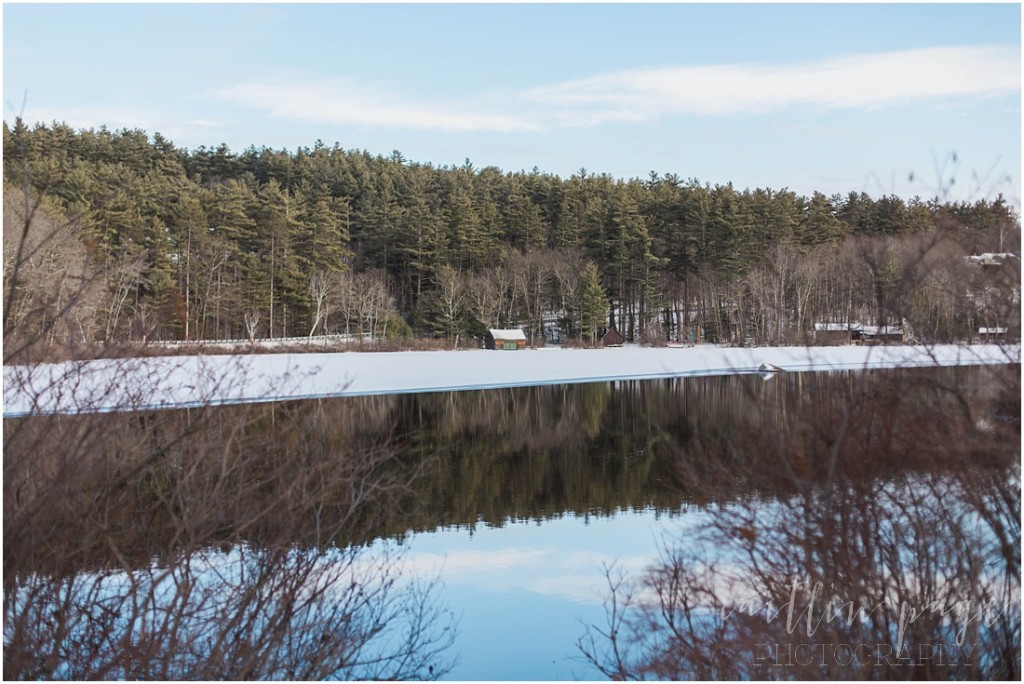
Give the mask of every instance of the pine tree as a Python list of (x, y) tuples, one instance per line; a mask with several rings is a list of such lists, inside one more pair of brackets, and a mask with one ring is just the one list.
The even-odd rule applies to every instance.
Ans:
[(257, 231), (260, 244), (258, 252), (268, 276), (268, 291), (264, 293), (268, 316), (271, 337), (275, 337), (279, 329), (285, 337), (295, 325), (299, 331), (305, 326), (309, 306), (308, 289), (309, 270), (296, 253), (295, 246), (299, 225), (296, 220), (290, 195), (274, 179), (261, 188), (258, 194), (259, 205)]
[(801, 224), (798, 233), (798, 238), (801, 244), (808, 246), (829, 242), (834, 242), (842, 238), (847, 227), (844, 223), (837, 218), (837, 211), (828, 198), (819, 192), (815, 192), (807, 206), (805, 219)]
[(322, 186), (311, 186), (304, 184), (303, 189), (295, 193), (296, 215), (298, 241), (296, 245), (297, 254), (310, 273), (319, 271), (332, 272), (345, 269), (351, 261), (352, 253), (349, 247), (351, 210), (346, 200), (329, 196)]
[(520, 178), (514, 176), (511, 180), (504, 199), (505, 205), (503, 209), (504, 235), (507, 242), (521, 249), (526, 250), (543, 246), (546, 241), (544, 225), (539, 207), (531, 200), (524, 187)]
[(596, 265), (592, 262), (588, 261), (581, 274), (580, 281), (580, 310), (582, 334), (590, 340), (591, 344), (596, 344), (599, 329), (604, 325), (608, 311), (608, 297), (601, 283), (601, 275)]

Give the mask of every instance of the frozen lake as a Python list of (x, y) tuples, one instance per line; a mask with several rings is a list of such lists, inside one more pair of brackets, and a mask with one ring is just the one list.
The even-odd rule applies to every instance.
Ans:
[(733, 348), (702, 346), (685, 348), (545, 349), (510, 352), (485, 351), (276, 354), (240, 356), (173, 356), (4, 367), (4, 417), (41, 413), (65, 413), (188, 407), (205, 405), (399, 393), (462, 390), (639, 379), (706, 376), (756, 372), (763, 362), (791, 371), (849, 370), (879, 368), (1020, 363), (1020, 345), (938, 345), (934, 346)]

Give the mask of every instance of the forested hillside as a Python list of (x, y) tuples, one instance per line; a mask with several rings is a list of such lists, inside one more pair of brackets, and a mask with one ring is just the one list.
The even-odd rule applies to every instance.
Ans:
[(506, 172), (493, 167), (443, 167), (322, 144), (296, 150), (204, 148), (188, 151), (142, 131), (76, 130), (61, 124), (28, 128), (19, 121), (4, 128), (4, 334), (85, 345), (99, 341), (231, 339), (346, 333), (383, 337), (434, 336), (469, 344), (489, 326), (523, 326), (536, 344), (547, 338), (591, 340), (611, 326), (633, 341), (703, 340), (741, 344), (811, 342), (815, 322), (899, 325), (921, 341), (969, 340), (982, 327), (1010, 327), (1009, 336), (1019, 336), (1019, 259), (1013, 256), (979, 264), (967, 256), (1019, 251), (1019, 216), (1002, 198), (965, 203), (850, 194), (801, 196), (785, 189), (738, 189), (668, 174), (626, 181), (582, 170), (566, 179), (539, 172)]

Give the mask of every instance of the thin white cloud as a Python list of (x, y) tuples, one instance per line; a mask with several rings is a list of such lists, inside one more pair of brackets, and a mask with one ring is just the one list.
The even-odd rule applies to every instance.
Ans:
[(410, 101), (397, 96), (367, 87), (355, 81), (328, 80), (304, 82), (278, 80), (270, 82), (252, 82), (220, 90), (215, 94), (224, 99), (266, 111), (273, 118), (335, 124), (362, 125), (448, 131), (503, 131), (536, 130), (538, 124), (512, 116), (485, 112), (465, 103), (434, 103)]
[(924, 99), (964, 96), (986, 96), (1020, 91), (1021, 72), (1019, 51), (1007, 47), (938, 47), (934, 48), (843, 57), (817, 62), (775, 66), (759, 65), (723, 65), (627, 70), (535, 88), (524, 94), (525, 99), (557, 110), (555, 115), (563, 124), (583, 126), (612, 121), (649, 120), (672, 114), (718, 115), (768, 111), (791, 106), (813, 106), (827, 108), (872, 108)]
[(957, 46), (848, 56), (813, 62), (782, 65), (754, 64), (689, 66), (625, 70), (513, 92), (490, 91), (459, 100), (428, 100), (405, 97), (370, 87), (356, 80), (303, 81), (295, 78), (245, 83), (214, 92), (218, 98), (264, 111), (276, 119), (312, 122), (445, 131), (487, 131), (504, 132), (546, 130), (568, 126), (592, 126), (610, 122), (644, 122), (678, 114), (717, 115), (764, 112), (795, 106), (830, 108), (871, 108), (926, 99), (993, 95), (1020, 91), (1021, 70), (1018, 49), (1002, 46)]
[(607, 582), (603, 574), (603, 567), (614, 564), (617, 569), (637, 574), (657, 560), (654, 554), (623, 557), (614, 557), (594, 550), (563, 551), (550, 548), (509, 548), (484, 551), (459, 550), (444, 555), (430, 552), (412, 552), (404, 558), (406, 565), (415, 575), (424, 577), (443, 576), (448, 585), (468, 585), (495, 591), (524, 590), (533, 593), (582, 602), (600, 602), (607, 590)]
[[(940, 98), (989, 96), (1020, 91), (1021, 72), (1019, 48), (1002, 46), (958, 46), (848, 56), (812, 62), (778, 65), (758, 64), (686, 66), (624, 70), (517, 91), (488, 89), (463, 98), (414, 97), (371, 87), (358, 80), (307, 80), (291, 77), (246, 82), (209, 93), (215, 99), (242, 105), (283, 121), (453, 132), (511, 132), (551, 130), (566, 127), (589, 127), (612, 122), (639, 123), (682, 114), (713, 116), (768, 112), (788, 107), (869, 108)], [(25, 111), (26, 122), (62, 120), (76, 128), (139, 128), (177, 138), (195, 139), (197, 133), (226, 127), (223, 122), (181, 118), (144, 108), (105, 105), (57, 111)], [(8, 105), (4, 120), (14, 120)]]

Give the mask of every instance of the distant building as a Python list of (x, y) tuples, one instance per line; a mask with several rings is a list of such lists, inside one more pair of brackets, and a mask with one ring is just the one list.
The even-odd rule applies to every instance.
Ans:
[(849, 323), (815, 323), (814, 328), (814, 342), (821, 345), (867, 344), (901, 343), (905, 341), (906, 334), (902, 326), (889, 325), (885, 326), (872, 326), (857, 322)]
[(854, 335), (854, 343), (870, 344), (901, 343), (905, 341), (905, 334), (904, 329), (900, 326), (889, 325), (885, 326), (869, 326), (865, 325), (861, 328), (859, 336)]
[(606, 347), (621, 347), (625, 341), (623, 335), (613, 328), (605, 333), (602, 338), (602, 344)]
[(861, 324), (857, 323), (815, 323), (813, 337), (815, 343), (821, 345), (847, 345), (852, 343), (853, 339), (853, 332), (855, 329), (859, 332)]
[(1014, 259), (1019, 260), (1018, 256), (1011, 252), (1004, 252), (1000, 253), (985, 253), (978, 255), (967, 256), (968, 260), (983, 266), (1001, 266), (1006, 262)]
[(1004, 327), (980, 327), (978, 331), (979, 338), (984, 342), (1000, 341), (1008, 339), (1008, 328)]
[(972, 306), (974, 319), (978, 325), (985, 324), (977, 329), (977, 335), (983, 341), (1020, 340), (1020, 256), (1011, 252), (975, 254), (966, 258), (977, 266), (976, 275), (969, 284), (966, 299)]
[(526, 337), (523, 329), (490, 329), (485, 338), (485, 345), (487, 349), (498, 350), (513, 350), (524, 349), (526, 346)]

